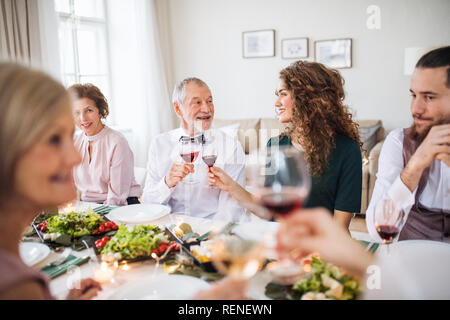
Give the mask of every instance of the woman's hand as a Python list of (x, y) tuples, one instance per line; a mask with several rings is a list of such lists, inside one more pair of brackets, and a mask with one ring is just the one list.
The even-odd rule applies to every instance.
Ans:
[(98, 292), (102, 290), (100, 283), (90, 278), (85, 279), (81, 280), (79, 289), (72, 289), (70, 290), (66, 299), (69, 300), (89, 300), (93, 298), (98, 295)]
[(248, 280), (240, 280), (227, 278), (212, 286), (210, 289), (199, 292), (193, 299), (196, 300), (242, 300), (246, 299), (246, 292), (248, 284)]
[(208, 181), (211, 186), (215, 186), (224, 191), (229, 192), (234, 188), (236, 187), (236, 182), (220, 168), (218, 167), (212, 167), (208, 169)]
[(280, 220), (280, 226), (277, 236), (277, 250), (280, 257), (299, 260), (316, 251), (324, 260), (335, 264), (348, 270), (360, 276), (364, 275), (368, 266), (374, 261), (373, 255), (365, 251), (363, 246), (348, 236), (348, 232), (334, 221), (327, 209), (319, 208), (300, 211)]

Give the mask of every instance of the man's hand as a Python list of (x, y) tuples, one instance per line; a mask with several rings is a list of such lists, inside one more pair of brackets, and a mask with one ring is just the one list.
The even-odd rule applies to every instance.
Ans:
[(180, 163), (174, 162), (176, 163), (173, 163), (168, 173), (165, 177), (165, 181), (166, 185), (170, 188), (173, 188), (189, 174), (194, 172), (194, 164)]
[(402, 181), (412, 193), (418, 185), (421, 176), (425, 168), (429, 166), (433, 160), (440, 160), (448, 166), (450, 166), (450, 124), (443, 125), (439, 125), (432, 127), (424, 141), (420, 145), (403, 170), (400, 176)]
[[(423, 170), (429, 166), (433, 160), (440, 160), (444, 162), (449, 159), (450, 153), (450, 124), (441, 125), (433, 126), (425, 139), (418, 148), (410, 160), (414, 168), (418, 170)], [(448, 161), (446, 164), (448, 165)]]

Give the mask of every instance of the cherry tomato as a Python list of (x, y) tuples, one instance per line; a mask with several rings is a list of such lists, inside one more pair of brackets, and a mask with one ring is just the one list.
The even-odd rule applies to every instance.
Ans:
[(110, 241), (111, 238), (107, 236), (106, 236), (101, 239), (104, 241)]
[(100, 248), (101, 242), (100, 238), (99, 240), (95, 241), (95, 246), (98, 248)]
[(104, 225), (100, 225), (99, 230), (100, 234), (101, 233), (105, 231), (105, 226)]
[(167, 249), (168, 246), (167, 243), (163, 242), (164, 243), (161, 243), (158, 249), (159, 251), (159, 253), (164, 253)]
[(113, 230), (117, 230), (118, 228), (118, 227), (115, 223), (112, 227)]
[(105, 233), (106, 232), (112, 231), (112, 228), (108, 227), (106, 227), (105, 229)]

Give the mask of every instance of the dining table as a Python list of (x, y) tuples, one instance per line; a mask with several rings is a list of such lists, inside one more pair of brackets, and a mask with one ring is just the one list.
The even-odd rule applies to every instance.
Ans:
[[(169, 275), (163, 264), (151, 259), (121, 265), (115, 269), (111, 280), (102, 283), (102, 289), (94, 299), (102, 300), (113, 299), (161, 299), (166, 300), (187, 299), (193, 296), (201, 289), (206, 289), (215, 281), (206, 281), (185, 275)], [(50, 280), (50, 289), (54, 297), (58, 299), (64, 299), (77, 280), (87, 278), (97, 278), (102, 265), (100, 257), (96, 255), (93, 248), (87, 248), (80, 251), (72, 251), (71, 254), (78, 258), (89, 257), (88, 262), (74, 268)], [(266, 259), (277, 259), (273, 249), (279, 224), (280, 223), (261, 219), (249, 213), (246, 218), (234, 225), (232, 233), (250, 240), (263, 241), (266, 247)], [(220, 229), (227, 225), (227, 221), (200, 218), (181, 213), (168, 213), (156, 219), (146, 223), (164, 228), (185, 223), (189, 224), (196, 233), (201, 234)], [(266, 285), (273, 279), (268, 270), (263, 270), (250, 279), (247, 295), (249, 299), (264, 300), (270, 299), (264, 293)], [(406, 252), (414, 252), (414, 246), (429, 252), (428, 257), (431, 251), (421, 242), (408, 244), (406, 240), (405, 244), (391, 244), (391, 251), (387, 251), (386, 246), (380, 246), (378, 252), (379, 256), (393, 255), (404, 247)], [(51, 250), (47, 257), (32, 267), (40, 270), (62, 254)], [(351, 231), (351, 237), (367, 244), (372, 241), (368, 233)], [(95, 209), (99, 204), (84, 202), (77, 202), (76, 206), (72, 207), (73, 210), (85, 210), (89, 208)], [(113, 210), (104, 216), (118, 224), (123, 222), (114, 220)], [(450, 252), (450, 245), (446, 248), (441, 248), (437, 252)], [(446, 264), (450, 265), (450, 256), (447, 256)], [(140, 223), (128, 223), (127, 226), (137, 225)], [(420, 273), (419, 265), (414, 271)], [(125, 206), (120, 210), (127, 210)], [(174, 285), (167, 284), (173, 281)]]

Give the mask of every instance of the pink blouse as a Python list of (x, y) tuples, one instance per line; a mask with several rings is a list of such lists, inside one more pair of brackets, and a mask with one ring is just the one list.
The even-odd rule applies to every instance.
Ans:
[[(127, 205), (127, 197), (140, 197), (142, 193), (141, 187), (136, 181), (134, 175), (134, 157), (126, 139), (121, 133), (105, 126), (96, 136), (87, 136), (83, 133), (79, 134), (75, 139), (75, 145), (81, 155), (82, 159), (81, 164), (74, 168), (74, 179), (76, 187), (81, 193), (81, 201), (94, 202), (117, 206)], [(92, 141), (92, 159), (89, 159), (89, 142)]]

